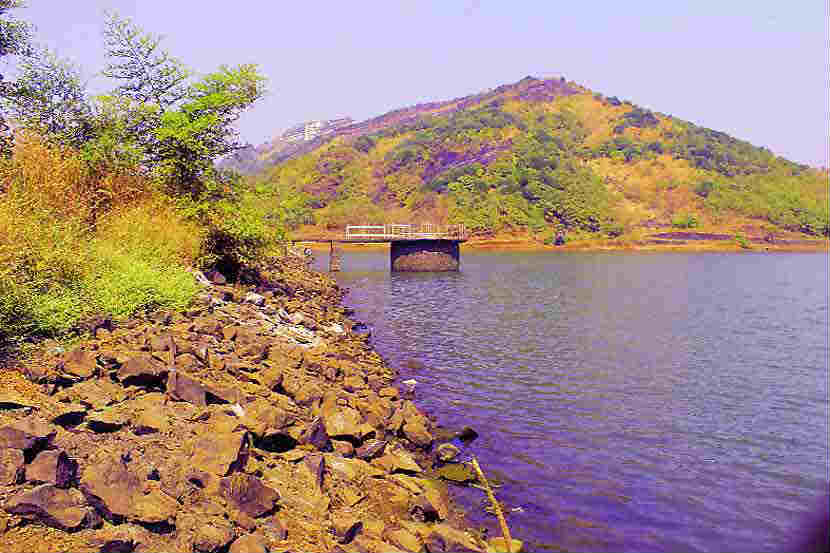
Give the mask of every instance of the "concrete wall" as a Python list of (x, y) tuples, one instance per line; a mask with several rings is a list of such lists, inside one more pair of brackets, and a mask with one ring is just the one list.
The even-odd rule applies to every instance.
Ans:
[(414, 240), (410, 241), (393, 241), (390, 248), (391, 264), (391, 271), (458, 271), (460, 264), (460, 251), (458, 242), (451, 240)]

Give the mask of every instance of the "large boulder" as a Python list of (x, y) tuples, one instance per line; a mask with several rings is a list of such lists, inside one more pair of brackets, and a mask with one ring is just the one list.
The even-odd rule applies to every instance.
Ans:
[(21, 492), (13, 496), (5, 505), (6, 511), (63, 530), (74, 530), (93, 527), (100, 525), (100, 518), (88, 505), (82, 493), (75, 489), (62, 489), (50, 484), (45, 484), (29, 490)]
[(250, 534), (245, 534), (236, 539), (230, 546), (229, 553), (267, 553), (267, 543), (262, 535)]
[(207, 395), (208, 389), (200, 380), (184, 372), (177, 370), (173, 370), (168, 374), (167, 383), (167, 391), (172, 399), (185, 401), (201, 407), (207, 406)]

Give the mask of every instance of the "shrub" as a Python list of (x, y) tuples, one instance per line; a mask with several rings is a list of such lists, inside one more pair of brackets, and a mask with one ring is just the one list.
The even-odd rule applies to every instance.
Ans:
[(679, 228), (693, 228), (698, 226), (699, 222), (695, 214), (691, 213), (677, 213), (672, 219), (672, 226)]

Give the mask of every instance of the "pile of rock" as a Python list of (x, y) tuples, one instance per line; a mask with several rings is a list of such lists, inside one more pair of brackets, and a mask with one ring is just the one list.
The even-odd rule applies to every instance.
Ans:
[(340, 304), (341, 292), (331, 278), (296, 267), (271, 272), (266, 284), (245, 288), (226, 285), (219, 274), (208, 275), (198, 305), (184, 313), (158, 313), (117, 326), (100, 325), (92, 338), (68, 352), (56, 352), (23, 370), (28, 378), (6, 372), (0, 401), (0, 550), (167, 551), (422, 551), (482, 551), (483, 542), (456, 527), (462, 520), (449, 503), (444, 487), (424, 475), (432, 463), (433, 431), (430, 421), (391, 384), (395, 374), (353, 329)]

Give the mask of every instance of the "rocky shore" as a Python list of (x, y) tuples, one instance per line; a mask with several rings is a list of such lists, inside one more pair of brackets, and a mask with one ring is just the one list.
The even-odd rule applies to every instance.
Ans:
[(440, 463), (453, 460), (457, 449), (439, 444), (436, 427), (413, 404), (410, 393), (394, 387), (395, 374), (354, 328), (341, 304), (342, 292), (331, 278), (286, 261), (263, 273), (256, 286), (229, 285), (218, 272), (201, 278), (204, 289), (195, 306), (183, 313), (157, 312), (116, 325), (102, 319), (92, 325), (92, 337), (64, 350), (54, 347), (18, 370), (6, 369), (0, 375), (0, 551), (71, 551), (296, 552), (485, 551), (488, 544), (465, 529), (463, 516), (454, 508), (441, 481), (431, 477)]

